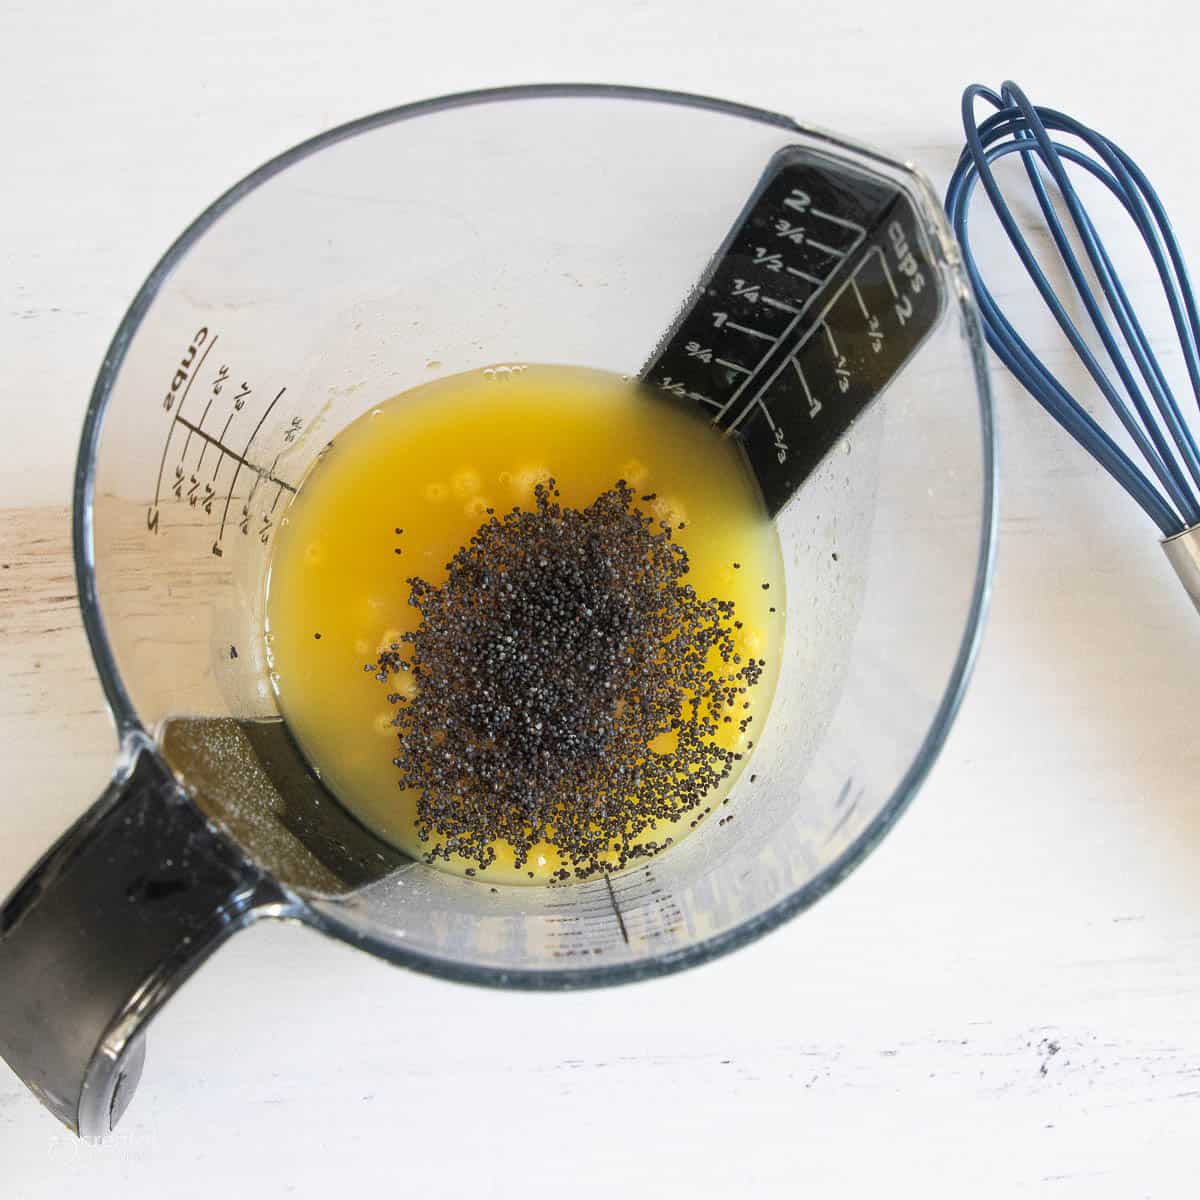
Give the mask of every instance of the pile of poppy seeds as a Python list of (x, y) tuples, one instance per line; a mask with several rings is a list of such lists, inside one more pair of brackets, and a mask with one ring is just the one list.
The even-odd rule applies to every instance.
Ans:
[(553, 846), (565, 864), (554, 875), (561, 880), (617, 869), (668, 844), (641, 836), (694, 810), (741, 756), (714, 741), (722, 724), (748, 727), (746, 692), (760, 680), (766, 661), (738, 655), (733, 602), (700, 597), (688, 582), (688, 555), (673, 539), (672, 527), (637, 510), (634, 490), (621, 480), (584, 509), (564, 507), (553, 480), (534, 489), (535, 507), (491, 516), (449, 562), (442, 585), (411, 577), (409, 604), (419, 610), (421, 623), (367, 666), (382, 683), (407, 672), (414, 686), (390, 694), (399, 746), (395, 760), (401, 787), (417, 791), (417, 834), (434, 844), (426, 859), (460, 857), (485, 868), (495, 860), (494, 842), (508, 842), (521, 868), (539, 842)]

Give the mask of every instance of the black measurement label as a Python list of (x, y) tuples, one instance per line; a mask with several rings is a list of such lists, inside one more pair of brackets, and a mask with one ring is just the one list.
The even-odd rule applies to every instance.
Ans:
[(220, 335), (204, 326), (194, 333), (162, 394), (161, 407), (171, 417), (166, 429), (153, 498), (146, 515), (147, 531), (158, 534), (164, 506), (172, 499), (213, 519), (215, 534), (210, 553), (222, 558), (230, 534), (237, 533), (266, 545), (272, 536), (283, 496), (295, 493), (297, 487), (275, 474), (284, 449), (299, 437), (304, 421), (293, 415), (282, 430), (282, 446), (268, 462), (251, 458), (255, 440), (286, 394), (287, 388), (262, 394), (228, 364), (217, 350)]
[(710, 263), (689, 305), (642, 372), (644, 381), (700, 405), (723, 430), (742, 439), (771, 514), (778, 512), (871, 401), (881, 394), (937, 322), (943, 301), (940, 280), (912, 202), (897, 186), (854, 165), (794, 146), (776, 153), (740, 218)]

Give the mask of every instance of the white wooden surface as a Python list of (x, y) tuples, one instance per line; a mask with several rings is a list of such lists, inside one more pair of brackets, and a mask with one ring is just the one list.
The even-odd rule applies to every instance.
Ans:
[[(985, 652), (957, 729), (917, 805), (864, 868), (816, 909), (752, 948), (684, 976), (615, 991), (555, 998), (485, 993), (409, 976), (304, 931), (265, 927), (236, 939), (174, 1001), (152, 1031), (146, 1080), (118, 1135), (98, 1148), (73, 1142), (0, 1066), (0, 1195), (9, 1198), (354, 1195), (357, 1188), (434, 1196), (582, 1195), (848, 1195), (1166, 1197), (1194, 1195), (1200, 1126), (1200, 759), (1195, 733), (1200, 624), (1169, 576), (1145, 523), (1006, 379), (996, 375), (1005, 500), (998, 582)], [(644, 83), (719, 94), (792, 113), (916, 158), (941, 186), (958, 147), (958, 94), (967, 81), (1018, 78), (1038, 100), (1073, 110), (1134, 149), (1160, 187), (1197, 262), (1195, 8), (1184, 0), (972, 7), (946, 3), (659, 0), (362, 3), (76, 4), (8, 0), (0, 9), (0, 353), (4, 430), (0, 509), (65, 505), (78, 424), (98, 360), (125, 305), (158, 253), (213, 195), (268, 156), (322, 127), (405, 100), (481, 85), (560, 78)], [(63, 539), (31, 543), (28, 515), (6, 512), (0, 527), (0, 744), (7, 782), (0, 797), (0, 893), (94, 796), (111, 758), (110, 733), (74, 610)], [(27, 571), (46, 583), (31, 606)]]

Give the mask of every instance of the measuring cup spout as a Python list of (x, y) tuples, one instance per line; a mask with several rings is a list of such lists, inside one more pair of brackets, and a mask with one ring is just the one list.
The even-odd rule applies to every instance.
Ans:
[(60, 1121), (82, 1137), (103, 1137), (117, 1124), (136, 1088), (144, 1059), (144, 1027), (168, 998), (228, 936), (266, 914), (284, 915), (289, 907), (286, 894), (207, 821), (140, 733), (128, 743), (122, 766), (96, 804), (60, 838), (0, 908), (0, 1054)]

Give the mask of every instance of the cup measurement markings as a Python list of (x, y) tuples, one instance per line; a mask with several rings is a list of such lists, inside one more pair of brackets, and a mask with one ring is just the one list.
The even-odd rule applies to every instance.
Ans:
[[(259, 416), (244, 443), (234, 446), (230, 431), (255, 398), (255, 390), (246, 379), (236, 383), (229, 363), (221, 363), (206, 376), (205, 369), (220, 337), (203, 326), (193, 336), (177, 365), (162, 399), (162, 408), (172, 416), (163, 443), (152, 504), (147, 509), (147, 530), (158, 534), (166, 494), (211, 516), (219, 504), (218, 532), (210, 550), (216, 558), (224, 555), (223, 540), (232, 520), (244, 536), (255, 535), (266, 545), (275, 527), (275, 514), (284, 493), (295, 494), (296, 487), (275, 473), (283, 450), (276, 454), (268, 467), (251, 458), (251, 450), (269, 418), (288, 392), (286, 386), (279, 388)], [(295, 442), (302, 429), (302, 418), (293, 416), (282, 432), (284, 447)], [(231, 517), (243, 469), (254, 475), (248, 493)], [(203, 408), (196, 417), (193, 388), (205, 377)], [(185, 434), (168, 480), (168, 466), (180, 429)], [(220, 482), (227, 461), (233, 466), (228, 486)], [(268, 495), (254, 505), (265, 486)], [(212, 461), (211, 473), (204, 469), (207, 461)], [(198, 448), (194, 461), (189, 456)]]

